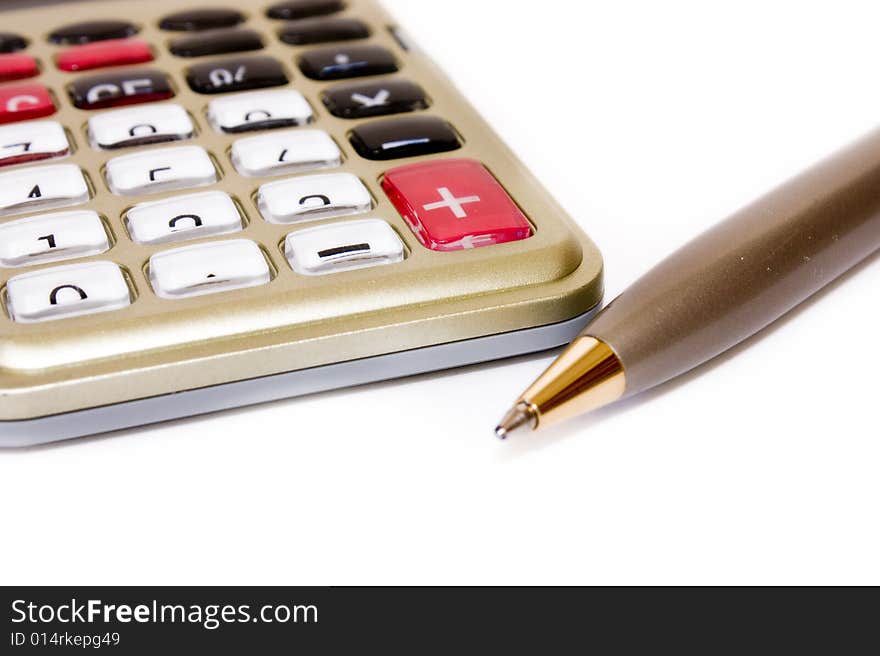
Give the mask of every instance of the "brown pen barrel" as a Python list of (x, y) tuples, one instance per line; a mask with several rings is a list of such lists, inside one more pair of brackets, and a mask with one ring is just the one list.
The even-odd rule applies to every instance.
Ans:
[(608, 343), (624, 365), (627, 397), (657, 385), (708, 361), (763, 329), (880, 248), (880, 129), (775, 190), (697, 238), (650, 271), (604, 310), (583, 333)]

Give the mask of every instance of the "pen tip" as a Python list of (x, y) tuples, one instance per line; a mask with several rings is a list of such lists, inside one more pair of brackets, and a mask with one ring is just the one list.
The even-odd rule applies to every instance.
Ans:
[(505, 441), (512, 433), (526, 428), (537, 429), (538, 419), (537, 413), (534, 407), (526, 403), (521, 402), (509, 411), (495, 429), (495, 433), (498, 438)]

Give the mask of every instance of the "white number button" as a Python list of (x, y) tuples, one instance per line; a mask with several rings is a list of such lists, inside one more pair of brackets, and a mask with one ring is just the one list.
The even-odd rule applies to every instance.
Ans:
[(287, 224), (352, 215), (370, 211), (372, 207), (372, 198), (363, 183), (355, 176), (348, 172), (302, 177), (265, 184), (258, 191), (258, 205), (263, 216), (270, 223)]
[(157, 254), (151, 257), (149, 268), (150, 281), (156, 294), (160, 297), (170, 299), (180, 299), (264, 285), (271, 281), (271, 272), (262, 251), (254, 242), (246, 240), (233, 240), (186, 247)]
[(66, 133), (59, 123), (51, 121), (35, 121), (0, 127), (0, 167), (9, 166), (31, 162), (64, 157), (70, 154), (70, 147)]
[(97, 149), (107, 150), (189, 139), (194, 135), (194, 126), (188, 113), (180, 106), (171, 104), (120, 109), (100, 114), (91, 118), (88, 124), (88, 133), (92, 146)]
[(119, 267), (111, 262), (96, 262), (55, 268), (24, 274), (10, 279), (7, 284), (7, 306), (12, 320), (22, 323), (36, 323), (121, 309), (131, 304), (130, 290)]
[(222, 98), (212, 101), (208, 109), (208, 118), (212, 126), (219, 132), (232, 133), (263, 129), (272, 129), (304, 125), (311, 121), (313, 113), (309, 104), (301, 93), (291, 90), (276, 90), (245, 93)]
[(386, 221), (371, 219), (321, 226), (291, 233), (286, 239), (285, 248), (287, 258), (294, 271), (303, 275), (316, 276), (401, 262), (404, 258), (404, 247), (397, 234)]
[(0, 267), (12, 268), (100, 254), (110, 249), (110, 243), (103, 224), (98, 214), (92, 211), (73, 211), (18, 220), (0, 225)]
[(241, 175), (252, 177), (261, 177), (291, 172), (338, 167), (341, 163), (341, 152), (336, 144), (328, 134), (319, 130), (290, 130), (237, 140), (233, 145), (231, 154), (233, 163)]
[(144, 244), (160, 244), (220, 235), (241, 231), (243, 227), (241, 216), (236, 205), (225, 192), (211, 191), (137, 205), (128, 211), (126, 218), (127, 227), (133, 241)]
[(108, 185), (114, 193), (125, 196), (149, 194), (209, 185), (217, 182), (217, 173), (212, 160), (203, 148), (196, 146), (181, 146), (150, 151), (117, 157), (107, 162), (106, 173)]
[(56, 208), (82, 204), (89, 200), (90, 192), (82, 172), (78, 166), (67, 164), (57, 164), (48, 166), (33, 167), (0, 174), (0, 216), (5, 216), (38, 210)]

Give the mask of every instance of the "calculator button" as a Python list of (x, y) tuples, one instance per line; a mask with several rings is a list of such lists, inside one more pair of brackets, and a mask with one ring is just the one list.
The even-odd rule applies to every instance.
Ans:
[(386, 172), (382, 185), (389, 198), (410, 226), (422, 244), (435, 251), (455, 251), (526, 239), (532, 234), (529, 222), (501, 185), (481, 163), (466, 159), (449, 159), (429, 162), (396, 168)]
[(217, 131), (227, 133), (238, 133), (257, 130), (283, 128), (308, 124), (313, 118), (312, 108), (301, 93), (291, 90), (272, 90), (246, 93), (224, 97), (211, 101), (208, 108), (208, 120)]
[(90, 211), (75, 211), (34, 217), (0, 224), (0, 267), (20, 267), (100, 254), (109, 250), (110, 244), (104, 225), (97, 213)]
[(89, 187), (79, 167), (71, 164), (54, 164), (15, 170), (0, 174), (0, 216), (5, 216), (39, 210), (66, 207), (86, 203), (90, 198)]
[(208, 154), (203, 148), (196, 146), (179, 146), (126, 155), (109, 160), (106, 165), (106, 179), (110, 190), (117, 195), (132, 196), (184, 189), (210, 185), (217, 181), (217, 172), (213, 162)]
[(171, 43), (170, 49), (173, 54), (179, 57), (197, 57), (257, 50), (264, 48), (264, 44), (260, 35), (252, 30), (234, 29), (223, 29), (195, 35), (178, 38)]
[(272, 19), (289, 20), (293, 20), (318, 16), (327, 15), (339, 12), (345, 10), (345, 3), (340, 0), (291, 0), (284, 2), (280, 2), (271, 6), (267, 11), (267, 16)]
[(36, 323), (123, 309), (131, 304), (131, 293), (121, 269), (115, 264), (108, 262), (95, 262), (58, 267), (24, 274), (8, 280), (6, 291), (7, 308), (12, 319), (20, 323)]
[(180, 105), (169, 104), (143, 107), (126, 108), (103, 113), (90, 118), (88, 124), (88, 136), (93, 147), (102, 150), (109, 150), (189, 139), (194, 135), (194, 126), (188, 113)]
[(164, 17), (160, 22), (160, 29), (168, 31), (197, 31), (233, 27), (244, 22), (245, 18), (242, 13), (233, 9), (207, 8), (181, 11)]
[(145, 244), (159, 244), (177, 242), (238, 232), (243, 229), (242, 218), (234, 201), (225, 193), (217, 191), (210, 191), (136, 205), (127, 212), (126, 221), (129, 233), (134, 242)]
[(334, 115), (342, 118), (353, 119), (410, 112), (426, 109), (429, 104), (424, 90), (418, 85), (405, 80), (383, 80), (378, 82), (372, 82), (338, 85), (326, 90), (321, 97), (328, 110)]
[(65, 157), (70, 153), (70, 145), (65, 131), (59, 123), (50, 121), (34, 121), (0, 127), (0, 167), (9, 166), (50, 159)]
[(347, 47), (341, 46), (310, 51), (302, 55), (299, 60), (300, 69), (307, 77), (318, 80), (331, 80), (392, 73), (397, 72), (398, 68), (397, 61), (390, 51), (380, 46), (353, 46)]
[(246, 240), (231, 240), (185, 247), (152, 255), (149, 266), (149, 278), (155, 292), (160, 298), (175, 299), (199, 296), (268, 284), (271, 280), (271, 272), (262, 250), (256, 243)]
[(136, 70), (122, 73), (95, 75), (79, 79), (70, 85), (68, 90), (71, 100), (75, 107), (86, 110), (103, 109), (120, 106), (154, 102), (168, 99), (174, 97), (174, 92), (165, 73), (153, 70)]
[(232, 162), (240, 174), (249, 177), (263, 177), (285, 173), (337, 167), (341, 165), (341, 152), (331, 137), (325, 132), (318, 130), (289, 130), (237, 140), (233, 145), (231, 152)]
[(386, 160), (439, 153), (459, 149), (462, 145), (456, 133), (447, 121), (438, 118), (422, 116), (383, 120), (358, 126), (351, 132), (350, 139), (353, 146), (362, 157), (372, 160)]
[(71, 24), (55, 30), (49, 36), (49, 40), (54, 43), (63, 45), (86, 44), (94, 42), (117, 39), (123, 39), (133, 36), (138, 33), (138, 28), (129, 22), (117, 20), (100, 20)]
[(0, 124), (22, 121), (45, 117), (55, 113), (56, 107), (53, 98), (45, 86), (37, 84), (25, 84), (0, 88)]
[(251, 90), (286, 85), (288, 78), (282, 66), (278, 61), (268, 57), (245, 57), (209, 62), (189, 67), (187, 74), (187, 81), (193, 91), (203, 94), (212, 94)]
[(360, 179), (349, 173), (329, 174), (301, 177), (265, 184), (258, 191), (257, 202), (261, 213), (267, 222), (278, 224), (290, 224), (316, 220), (334, 218), (368, 212), (372, 209), (372, 197)]
[(0, 82), (5, 82), (34, 77), (39, 74), (39, 68), (35, 59), (29, 55), (25, 54), (0, 54)]
[(19, 51), (25, 49), (27, 46), (27, 41), (19, 35), (6, 32), (0, 32), (0, 53), (10, 53)]
[(56, 61), (58, 68), (63, 71), (74, 72), (103, 68), (138, 64), (153, 61), (153, 54), (151, 48), (146, 42), (134, 39), (121, 39), (119, 40), (105, 41), (74, 47), (59, 54)]
[(279, 31), (279, 37), (281, 41), (290, 45), (308, 45), (341, 41), (364, 39), (370, 37), (370, 31), (366, 24), (357, 19), (343, 18), (317, 18), (296, 21), (288, 24)]
[(382, 220), (370, 219), (316, 227), (291, 233), (285, 240), (285, 254), (293, 270), (301, 275), (316, 276), (397, 263), (404, 260), (404, 247), (398, 235), (388, 223)]

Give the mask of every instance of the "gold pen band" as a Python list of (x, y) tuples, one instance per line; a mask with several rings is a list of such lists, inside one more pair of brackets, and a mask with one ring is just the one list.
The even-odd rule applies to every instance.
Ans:
[(531, 423), (533, 429), (561, 422), (615, 402), (624, 396), (626, 389), (626, 377), (624, 365), (613, 349), (606, 343), (592, 336), (581, 336), (575, 340), (557, 360), (524, 392), (511, 412), (499, 426), (499, 436), (503, 437), (515, 428)]

